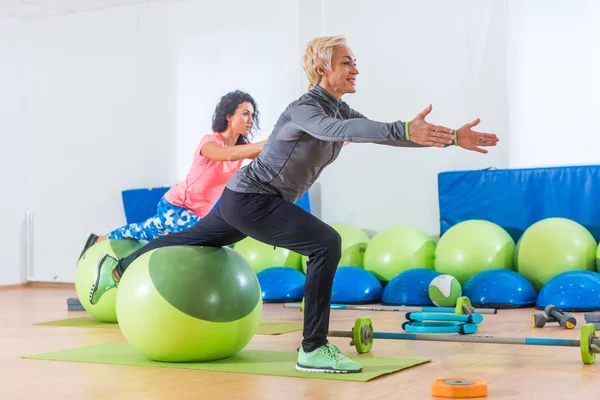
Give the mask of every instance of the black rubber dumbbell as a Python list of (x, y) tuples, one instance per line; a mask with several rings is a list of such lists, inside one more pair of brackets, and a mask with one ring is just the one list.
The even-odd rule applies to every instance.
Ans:
[(535, 327), (541, 328), (545, 326), (546, 323), (552, 323), (557, 322), (561, 326), (568, 329), (572, 329), (576, 326), (577, 320), (570, 313), (559, 310), (556, 306), (550, 304), (545, 307), (545, 314), (539, 313), (532, 315), (532, 325)]

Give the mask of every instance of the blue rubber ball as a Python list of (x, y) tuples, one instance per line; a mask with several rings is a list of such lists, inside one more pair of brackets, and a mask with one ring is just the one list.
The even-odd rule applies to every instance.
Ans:
[(523, 276), (514, 271), (506, 269), (494, 269), (481, 272), (468, 279), (463, 286), (463, 295), (469, 298), (474, 307), (500, 308), (519, 308), (532, 307), (536, 304), (537, 293), (532, 283)]
[(383, 289), (381, 282), (370, 272), (361, 267), (351, 266), (342, 266), (337, 269), (334, 279), (332, 291), (332, 297), (331, 302), (335, 304), (349, 304), (372, 303), (380, 301)]
[(305, 275), (299, 271), (288, 267), (280, 267), (279, 266), (265, 269), (256, 274), (261, 288), (262, 294), (263, 302), (292, 302), (301, 301), (304, 294)]
[(591, 271), (581, 271), (570, 271), (562, 273), (550, 279), (541, 289), (536, 304), (536, 308), (543, 309), (549, 304), (554, 305), (564, 311), (574, 312), (595, 311), (600, 311), (600, 273)]
[(426, 268), (416, 268), (404, 271), (394, 277), (385, 287), (382, 297), (382, 303), (388, 305), (423, 306), (434, 306), (428, 293), (429, 285), (434, 278), (441, 274), (434, 270)]

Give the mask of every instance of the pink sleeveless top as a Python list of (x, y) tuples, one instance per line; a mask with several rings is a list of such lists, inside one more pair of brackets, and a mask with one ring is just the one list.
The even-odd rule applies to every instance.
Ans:
[(241, 168), (243, 160), (233, 161), (215, 161), (201, 155), (200, 151), (203, 145), (208, 142), (215, 142), (223, 147), (224, 145), (222, 137), (219, 133), (213, 133), (203, 137), (196, 149), (194, 156), (192, 165), (184, 181), (174, 185), (164, 196), (166, 200), (172, 204), (188, 209), (195, 213), (200, 218), (205, 217), (214, 206), (220, 197), (229, 178), (237, 171)]

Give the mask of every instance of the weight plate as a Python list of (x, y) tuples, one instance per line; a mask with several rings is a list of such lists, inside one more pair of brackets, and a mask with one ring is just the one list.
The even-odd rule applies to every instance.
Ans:
[(353, 333), (353, 341), (356, 349), (358, 353), (367, 353), (371, 351), (373, 342), (372, 335), (373, 330), (372, 323), (370, 318), (356, 318)]
[(457, 299), (457, 301), (455, 309), (455, 314), (461, 315), (470, 314), (471, 314), (473, 309), (469, 298), (465, 296), (462, 296)]
[(592, 338), (594, 338), (596, 333), (595, 328), (593, 324), (586, 324), (582, 326), (580, 336), (580, 348), (582, 360), (584, 364), (592, 364), (595, 362), (596, 354), (592, 352), (591, 346), (592, 342)]
[(584, 314), (585, 321), (594, 323), (595, 322), (600, 322), (600, 312), (588, 312)]
[(448, 378), (444, 379), (439, 379), (433, 382), (432, 387), (432, 395), (436, 397), (455, 398), (464, 398), (483, 397), (487, 396), (488, 392), (487, 384), (484, 380), (476, 378)]

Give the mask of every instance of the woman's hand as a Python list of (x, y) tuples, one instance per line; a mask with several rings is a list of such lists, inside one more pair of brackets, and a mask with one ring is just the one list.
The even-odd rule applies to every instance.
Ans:
[(200, 154), (210, 159), (217, 161), (236, 161), (244, 159), (254, 159), (259, 155), (267, 141), (265, 140), (259, 142), (240, 145), (236, 145), (229, 147), (222, 147), (217, 143), (212, 141), (204, 144), (200, 150)]
[(426, 146), (445, 147), (453, 142), (454, 138), (453, 130), (450, 128), (434, 125), (425, 121), (425, 117), (431, 112), (433, 106), (429, 105), (426, 109), (421, 112), (410, 121), (408, 125), (409, 135), (409, 140), (418, 144)]
[(245, 146), (252, 146), (256, 151), (252, 154), (246, 157), (246, 158), (254, 160), (255, 159), (256, 159), (264, 147), (264, 146), (267, 142), (267, 140), (265, 140), (258, 142), (249, 144)]
[(495, 146), (499, 140), (495, 134), (477, 132), (470, 129), (480, 123), (480, 119), (479, 118), (471, 122), (466, 124), (457, 130), (457, 145), (465, 149), (475, 151), (482, 153), (488, 153), (488, 151), (479, 147), (488, 147)]

